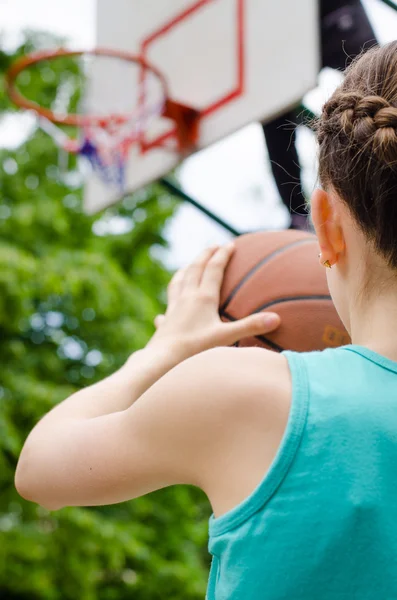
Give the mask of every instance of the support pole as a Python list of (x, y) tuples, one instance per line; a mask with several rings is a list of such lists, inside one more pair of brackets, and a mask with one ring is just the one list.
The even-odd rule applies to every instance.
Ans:
[(244, 233), (237, 230), (218, 216), (191, 197), (185, 193), (182, 189), (177, 186), (168, 178), (162, 178), (158, 181), (172, 194), (182, 200), (187, 202), (196, 208), (230, 233), (235, 236), (238, 236)]
[(391, 0), (381, 0), (382, 2), (388, 6), (396, 11), (397, 11), (397, 3), (395, 1)]

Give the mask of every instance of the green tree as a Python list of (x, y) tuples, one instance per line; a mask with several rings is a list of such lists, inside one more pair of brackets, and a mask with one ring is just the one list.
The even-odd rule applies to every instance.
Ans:
[[(68, 176), (63, 175), (58, 164), (58, 151), (50, 138), (39, 129), (35, 129), (17, 149), (0, 151), (0, 463), (0, 595), (5, 598), (59, 600), (162, 599), (166, 598), (190, 600), (203, 598), (208, 565), (206, 545), (208, 506), (201, 492), (193, 488), (181, 487), (161, 491), (129, 503), (97, 508), (69, 508), (53, 513), (22, 500), (14, 490), (13, 479), (17, 458), (26, 435), (38, 419), (55, 404), (79, 388), (99, 380), (119, 367), (131, 352), (143, 346), (153, 331), (153, 317), (164, 309), (165, 288), (170, 275), (156, 257), (156, 249), (166, 245), (162, 232), (166, 220), (174, 214), (174, 201), (156, 185), (126, 197), (123, 202), (99, 215), (88, 218), (81, 209), (82, 190), (74, 164)], [(58, 59), (30, 69), (19, 81), (24, 93), (48, 106), (56, 101), (59, 84), (69, 79), (75, 87), (68, 98), (70, 110), (78, 101), (82, 81), (78, 61)], [(15, 112), (4, 92), (4, 71), (15, 57), (35, 48), (52, 46), (56, 41), (47, 35), (30, 34), (12, 56), (0, 49), (0, 109), (5, 117)], [(127, 233), (111, 236), (108, 226), (117, 221), (122, 223)]]

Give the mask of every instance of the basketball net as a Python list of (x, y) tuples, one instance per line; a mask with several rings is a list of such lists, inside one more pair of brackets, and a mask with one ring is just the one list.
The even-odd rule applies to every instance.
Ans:
[[(166, 79), (160, 71), (140, 56), (118, 50), (98, 48), (86, 51), (68, 50), (62, 49), (42, 51), (22, 57), (12, 64), (6, 75), (6, 85), (9, 96), (20, 107), (33, 111), (37, 114), (39, 126), (53, 138), (58, 147), (70, 153), (79, 155), (87, 159), (94, 170), (106, 185), (117, 187), (119, 191), (124, 192), (126, 184), (126, 166), (131, 147), (137, 144), (141, 154), (155, 147), (170, 148), (160, 142), (147, 143), (144, 138), (153, 120), (163, 116), (173, 121), (175, 126), (175, 144), (171, 149), (182, 155), (195, 146), (198, 134), (199, 111), (170, 100)], [(94, 57), (116, 58), (127, 64), (136, 64), (140, 70), (139, 82), (137, 88), (136, 106), (131, 110), (101, 115), (94, 114), (58, 114), (48, 108), (43, 107), (22, 95), (16, 85), (16, 78), (25, 69), (42, 61), (62, 57), (77, 57), (86, 56)], [(81, 136), (77, 140), (69, 137), (61, 127), (67, 125), (79, 128)], [(156, 93), (147, 88), (150, 79), (157, 81)]]
[(62, 145), (65, 150), (72, 153), (78, 154), (88, 160), (92, 168), (106, 185), (115, 187), (122, 193), (126, 188), (126, 166), (131, 146), (139, 142), (153, 119), (160, 117), (164, 110), (165, 98), (150, 108), (143, 110), (138, 108), (129, 118), (109, 117), (104, 120), (82, 126), (81, 131), (81, 139), (77, 141), (69, 139)]

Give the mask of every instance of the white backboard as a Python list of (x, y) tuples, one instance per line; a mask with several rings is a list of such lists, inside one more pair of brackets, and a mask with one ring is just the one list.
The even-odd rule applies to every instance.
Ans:
[[(207, 113), (200, 121), (197, 149), (204, 148), (251, 122), (268, 120), (299, 103), (303, 95), (315, 85), (319, 66), (317, 0), (125, 0), (97, 0), (97, 46), (119, 49), (141, 54), (166, 76), (171, 99)], [(91, 72), (87, 103), (104, 111), (133, 110), (139, 99), (139, 69), (128, 75), (112, 61)], [(181, 157), (175, 148), (171, 137), (164, 147), (154, 148), (143, 154), (138, 144), (131, 147), (126, 173), (126, 192), (135, 190), (167, 173), (180, 162)], [(87, 181), (85, 193), (85, 207), (88, 213), (95, 212), (117, 201), (122, 195), (117, 187), (106, 186), (95, 173)], [(155, 139), (160, 134), (172, 133), (174, 125), (169, 119), (158, 118), (151, 123), (148, 139)]]

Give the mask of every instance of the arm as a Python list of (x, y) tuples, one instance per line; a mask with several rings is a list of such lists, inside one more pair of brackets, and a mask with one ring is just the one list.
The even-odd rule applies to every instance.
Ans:
[[(261, 479), (277, 448), (269, 447), (263, 431), (280, 428), (277, 446), (288, 417), (289, 397), (285, 387), (287, 369), (284, 357), (259, 349), (222, 348), (202, 353), (181, 363), (151, 387), (127, 410), (87, 419), (71, 417), (59, 419), (54, 416), (43, 419), (26, 445), (25, 456), (19, 467), (21, 480), (30, 481), (25, 495), (22, 483), (19, 492), (50, 509), (57, 509), (67, 505), (86, 505), (107, 504), (124, 501), (176, 483), (186, 483), (199, 486), (208, 494), (214, 507), (224, 508), (243, 499)], [(31, 473), (24, 476), (24, 469)]]
[[(189, 456), (189, 447), (180, 442), (174, 448), (174, 440), (179, 437), (172, 427), (179, 422), (177, 414), (184, 414), (194, 421), (196, 416), (194, 408), (201, 398), (205, 408), (206, 402), (217, 403), (218, 384), (212, 381), (215, 392), (205, 391), (205, 383), (211, 372), (203, 351), (216, 346), (229, 345), (243, 337), (268, 332), (278, 326), (279, 318), (275, 314), (254, 315), (233, 323), (223, 324), (218, 315), (219, 293), (225, 267), (233, 251), (232, 247), (207, 250), (200, 259), (175, 275), (168, 289), (169, 304), (156, 333), (145, 349), (133, 355), (122, 369), (107, 379), (75, 394), (55, 408), (39, 422), (29, 436), (21, 453), (16, 475), (16, 485), (21, 495), (53, 508), (69, 504), (95, 504), (121, 501), (178, 481), (193, 482), (195, 478), (182, 464), (176, 463), (175, 472), (171, 468), (173, 453)], [(224, 369), (219, 371), (219, 390), (228, 397), (228, 390), (221, 387)], [(181, 430), (192, 434), (192, 452), (194, 452), (193, 433), (184, 421)], [(160, 446), (160, 431), (164, 431), (166, 442)], [(188, 359), (199, 353), (204, 355)], [(148, 464), (149, 459), (154, 461), (153, 465)]]
[(145, 349), (135, 352), (118, 372), (98, 383), (79, 391), (53, 409), (44, 419), (58, 417), (91, 418), (124, 410), (130, 406), (157, 380), (178, 364), (190, 357), (205, 350), (218, 346), (231, 345), (243, 337), (269, 332), (279, 325), (279, 317), (273, 313), (256, 314), (236, 322), (226, 324), (221, 322), (218, 311), (220, 289), (226, 265), (233, 251), (233, 245), (219, 249), (213, 248), (205, 251), (200, 258), (187, 268), (177, 272), (168, 287), (168, 305), (166, 315), (157, 318), (157, 331)]
[(131, 406), (149, 387), (186, 357), (176, 345), (168, 348), (153, 347), (149, 346), (132, 354), (124, 366), (116, 372), (102, 381), (80, 390), (54, 408), (42, 420), (69, 418), (87, 419), (125, 410)]

